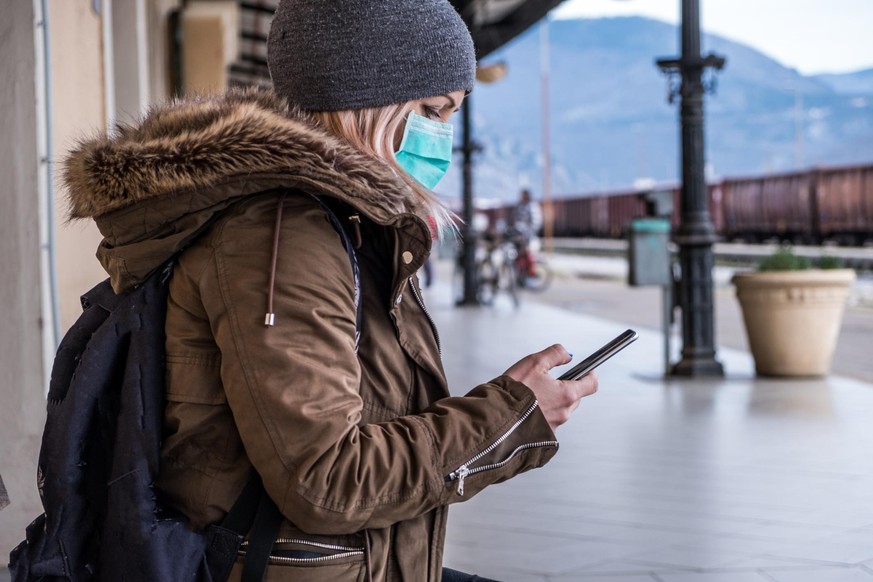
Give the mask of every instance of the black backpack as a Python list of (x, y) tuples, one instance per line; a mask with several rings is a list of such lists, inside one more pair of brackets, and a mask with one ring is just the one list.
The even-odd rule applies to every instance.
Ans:
[[(261, 580), (282, 518), (255, 473), (223, 522), (198, 532), (189, 528), (184, 517), (161, 506), (153, 484), (158, 473), (165, 400), (165, 325), (168, 290), (173, 264), (171, 260), (142, 284), (117, 296), (107, 279), (82, 297), (83, 313), (61, 341), (51, 373), (46, 422), (39, 458), (37, 481), (44, 512), (26, 528), (26, 539), (10, 553), (11, 582), (91, 582), (217, 582), (227, 580), (245, 534), (251, 531), (242, 580)], [(353, 247), (334, 212), (322, 204), (348, 252), (353, 268), (360, 330), (359, 274)]]

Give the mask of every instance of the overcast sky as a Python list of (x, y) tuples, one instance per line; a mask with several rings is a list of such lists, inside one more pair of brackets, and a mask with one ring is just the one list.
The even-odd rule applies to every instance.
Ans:
[[(805, 74), (828, 72), (849, 72), (873, 67), (873, 0), (700, 0), (703, 29), (753, 47), (787, 66), (793, 67)], [(566, 0), (552, 15), (561, 18), (624, 15), (643, 15), (678, 25), (681, 0)]]

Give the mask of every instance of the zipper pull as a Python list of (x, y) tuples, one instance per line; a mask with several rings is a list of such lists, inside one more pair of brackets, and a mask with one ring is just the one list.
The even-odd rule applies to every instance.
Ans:
[(466, 478), (470, 472), (469, 468), (465, 465), (461, 465), (456, 472), (458, 479), (458, 485), (457, 492), (459, 496), (464, 496), (464, 486)]

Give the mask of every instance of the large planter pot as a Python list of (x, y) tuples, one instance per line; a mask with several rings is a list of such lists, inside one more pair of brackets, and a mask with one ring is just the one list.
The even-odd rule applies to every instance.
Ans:
[(770, 376), (823, 376), (829, 372), (850, 287), (855, 279), (855, 272), (850, 269), (816, 270), (752, 272), (735, 274), (733, 281), (742, 310), (750, 347), (758, 374)]

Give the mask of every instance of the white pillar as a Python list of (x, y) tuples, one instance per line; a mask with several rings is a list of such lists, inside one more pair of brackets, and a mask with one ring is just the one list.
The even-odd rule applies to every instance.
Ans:
[(0, 274), (0, 303), (4, 309), (3, 323), (0, 327), (0, 441), (0, 470), (12, 504), (0, 511), (0, 548), (10, 549), (23, 539), (25, 526), (41, 511), (36, 486), (36, 467), (39, 444), (44, 422), (45, 400), (42, 352), (42, 333), (45, 323), (41, 303), (39, 216), (39, 161), (37, 139), (37, 109), (39, 102), (36, 83), (36, 15), (32, 1), (6, 2), (0, 25), (0, 80), (0, 124), (5, 138), (0, 141), (0, 249)]

